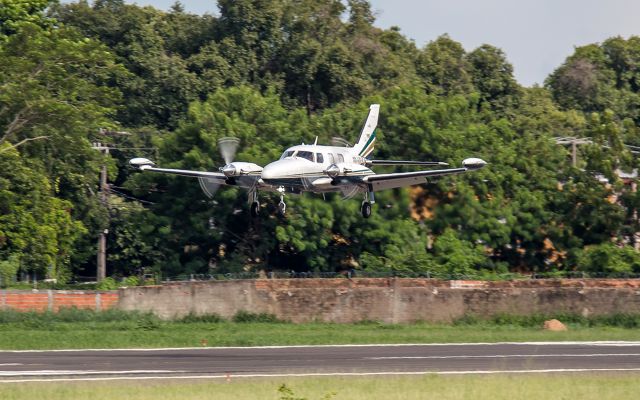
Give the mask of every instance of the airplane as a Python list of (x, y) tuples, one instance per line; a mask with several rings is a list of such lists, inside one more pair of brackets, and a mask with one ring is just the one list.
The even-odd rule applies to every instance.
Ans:
[(279, 212), (283, 216), (286, 211), (285, 194), (300, 194), (304, 192), (321, 193), (341, 192), (345, 198), (350, 198), (358, 194), (363, 194), (364, 198), (361, 205), (361, 213), (364, 218), (369, 218), (372, 213), (372, 206), (375, 202), (374, 193), (381, 190), (396, 188), (426, 183), (428, 178), (462, 173), (479, 169), (485, 166), (486, 162), (479, 158), (467, 158), (462, 161), (462, 167), (393, 173), (377, 174), (369, 167), (380, 165), (448, 166), (448, 163), (429, 161), (376, 160), (368, 158), (374, 149), (380, 105), (372, 104), (357, 142), (353, 147), (343, 142), (341, 146), (318, 145), (316, 139), (314, 144), (302, 144), (287, 148), (279, 159), (262, 167), (254, 163), (233, 161), (239, 141), (235, 138), (223, 138), (219, 140), (219, 149), (226, 164), (216, 172), (159, 168), (151, 160), (144, 158), (134, 158), (129, 161), (130, 165), (142, 171), (171, 174), (197, 178), (204, 193), (211, 198), (221, 185), (234, 186), (248, 190), (251, 216), (257, 218), (260, 208), (258, 194), (260, 190), (280, 193)]

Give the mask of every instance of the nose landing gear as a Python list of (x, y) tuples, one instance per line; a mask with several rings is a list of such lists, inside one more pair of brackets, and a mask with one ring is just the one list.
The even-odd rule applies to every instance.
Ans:
[(285, 188), (281, 186), (276, 190), (280, 193), (280, 201), (278, 205), (278, 211), (281, 216), (284, 216), (286, 212), (286, 205), (284, 201), (284, 196)]
[(256, 218), (259, 214), (260, 206), (260, 204), (258, 200), (258, 195), (257, 190), (252, 190), (249, 195), (251, 200), (250, 213), (252, 218)]

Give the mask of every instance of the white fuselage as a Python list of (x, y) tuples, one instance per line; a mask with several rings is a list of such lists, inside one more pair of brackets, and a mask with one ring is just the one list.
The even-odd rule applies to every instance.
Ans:
[[(261, 178), (264, 183), (276, 187), (281, 187), (288, 192), (299, 192), (303, 191), (320, 192), (330, 192), (343, 190), (343, 186), (348, 184), (352, 186), (351, 177), (361, 177), (375, 173), (364, 165), (365, 159), (357, 155), (353, 148), (344, 147), (313, 145), (299, 145), (288, 148), (282, 155), (280, 159), (265, 166), (261, 172)], [(327, 172), (329, 168), (331, 172)]]

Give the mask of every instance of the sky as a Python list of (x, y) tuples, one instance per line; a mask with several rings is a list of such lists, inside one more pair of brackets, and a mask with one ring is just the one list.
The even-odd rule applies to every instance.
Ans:
[[(569, 56), (573, 53), (574, 47), (603, 41), (611, 36), (621, 36), (627, 38), (632, 35), (640, 35), (640, 0), (635, 0), (370, 0), (376, 19), (375, 25), (385, 29), (396, 25), (407, 38), (414, 40), (417, 46), (421, 48), (444, 33), (462, 44), (466, 50), (470, 51), (485, 43), (501, 48), (514, 67), (514, 75), (521, 85), (530, 86), (536, 83), (542, 85), (545, 78)], [(216, 0), (181, 0), (186, 11), (200, 14), (207, 13), (217, 15)], [(176, 0), (127, 0), (127, 2), (148, 5), (167, 10)]]

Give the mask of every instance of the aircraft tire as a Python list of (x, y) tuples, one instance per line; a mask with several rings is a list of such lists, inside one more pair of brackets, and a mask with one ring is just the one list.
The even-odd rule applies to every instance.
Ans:
[(370, 202), (366, 201), (362, 203), (361, 210), (362, 215), (364, 218), (368, 218), (371, 216), (372, 212), (372, 207)]
[(251, 217), (256, 218), (259, 214), (259, 208), (260, 206), (258, 202), (252, 202), (250, 209), (251, 215)]

